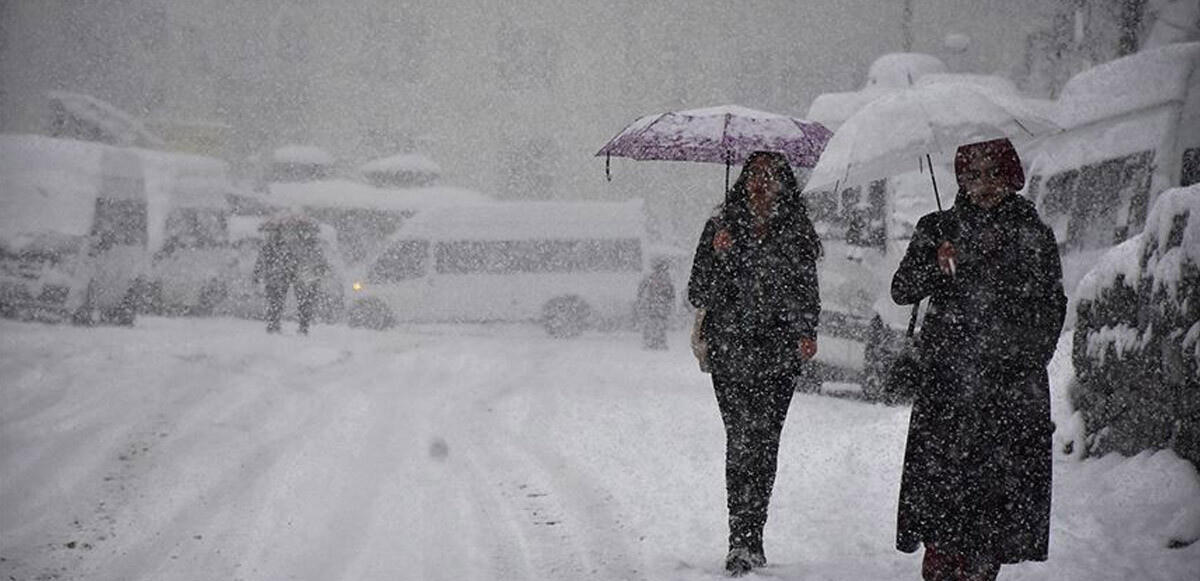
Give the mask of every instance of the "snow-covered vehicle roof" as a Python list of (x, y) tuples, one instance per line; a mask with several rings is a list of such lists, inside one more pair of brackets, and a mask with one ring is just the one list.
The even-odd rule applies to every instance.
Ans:
[(1058, 122), (1065, 128), (1072, 128), (1094, 121), (1175, 101), (1182, 101), (1188, 90), (1188, 83), (1200, 63), (1200, 41), (1166, 47), (1138, 53), (1100, 65), (1079, 73), (1067, 82), (1059, 98), (1061, 112)]
[(112, 145), (132, 147), (165, 147), (163, 140), (149, 131), (141, 121), (106, 102), (89, 95), (64, 91), (51, 91), (46, 94), (52, 107), (61, 108), (62, 112), (88, 122), (104, 132), (106, 138), (112, 140)]
[(900, 88), (913, 86), (917, 79), (927, 74), (946, 73), (948, 69), (944, 62), (932, 55), (921, 53), (890, 53), (877, 58), (870, 67), (866, 87), (881, 87)]
[(887, 87), (868, 87), (859, 91), (828, 93), (820, 95), (813, 100), (806, 115), (807, 119), (821, 123), (832, 130), (836, 130), (843, 122), (867, 104), (885, 95), (893, 93), (895, 89)]
[(334, 208), (361, 208), (410, 213), (450, 205), (489, 202), (491, 198), (479, 192), (450, 186), (435, 186), (400, 189), (383, 189), (359, 182), (344, 180), (326, 180), (322, 181), (277, 183), (270, 184), (268, 203), (297, 207)]
[(364, 174), (375, 173), (420, 173), (440, 175), (443, 171), (438, 164), (425, 155), (417, 153), (404, 153), (371, 161), (360, 166), (359, 171)]
[(641, 199), (624, 202), (560, 201), (505, 201), (442, 207), (419, 213), (400, 228), (395, 238), (443, 240), (597, 239), (643, 238), (645, 234), (645, 215)]
[(324, 150), (316, 146), (292, 144), (277, 148), (272, 153), (272, 161), (276, 163), (285, 163), (329, 166), (335, 163), (334, 158)]
[[(55, 138), (37, 135), (0, 135), (0, 159), (5, 164), (0, 174), (0, 240), (11, 247), (18, 247), (31, 236), (47, 232), (70, 236), (85, 236), (90, 230), (96, 199), (101, 192), (103, 176), (119, 174), (123, 177), (143, 180), (148, 208), (149, 243), (152, 249), (161, 243), (162, 229), (167, 214), (181, 192), (186, 195), (201, 187), (220, 189), (228, 187), (227, 176), (228, 164), (218, 159), (198, 155), (111, 146), (99, 143)], [(206, 187), (199, 182), (209, 182)]]
[(1049, 175), (1101, 161), (1161, 147), (1165, 136), (1175, 135), (1179, 130), (1176, 108), (1183, 107), (1200, 60), (1200, 43), (1190, 43), (1142, 52), (1097, 66), (1080, 73), (1068, 81), (1056, 104), (1056, 121), (1066, 132), (1048, 137), (1040, 146), (1031, 173)]

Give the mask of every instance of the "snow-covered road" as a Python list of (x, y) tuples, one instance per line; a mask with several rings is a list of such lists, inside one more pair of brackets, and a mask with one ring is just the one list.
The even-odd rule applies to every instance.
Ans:
[[(412, 327), (388, 334), (319, 326), (311, 337), (267, 337), (256, 324), (242, 321), (145, 319), (134, 329), (82, 329), (0, 322), (0, 579), (243, 580), (701, 579), (714, 577), (724, 553), (723, 437), (708, 378), (698, 372), (680, 334), (669, 352), (643, 352), (633, 334), (597, 334), (566, 342), (550, 340), (534, 327)], [(919, 579), (919, 559), (890, 548), (907, 410), (798, 393), (785, 432), (766, 548), (773, 565), (759, 575), (788, 579)], [(1061, 458), (1057, 463), (1051, 561), (1005, 568), (1001, 579), (1191, 579), (1200, 568), (1200, 546), (1165, 549), (1167, 523), (1183, 507), (1200, 503), (1200, 477), (1170, 452), (1086, 461)]]

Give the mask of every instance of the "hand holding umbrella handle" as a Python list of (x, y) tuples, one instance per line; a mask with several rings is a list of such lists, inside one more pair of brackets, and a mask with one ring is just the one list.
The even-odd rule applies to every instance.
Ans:
[(953, 244), (945, 240), (937, 250), (937, 262), (940, 269), (943, 273), (953, 276), (956, 274), (957, 251)]

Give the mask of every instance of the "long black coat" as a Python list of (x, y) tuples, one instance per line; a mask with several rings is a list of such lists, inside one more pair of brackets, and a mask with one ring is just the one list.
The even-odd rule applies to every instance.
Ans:
[[(706, 223), (697, 248), (688, 287), (688, 299), (695, 307), (707, 309), (701, 333), (710, 350), (710, 360), (715, 367), (738, 366), (785, 373), (795, 370), (800, 363), (798, 346), (801, 337), (815, 338), (820, 305), (816, 265), (819, 247), (812, 225), (802, 207), (789, 216), (776, 217), (770, 224), (767, 235), (759, 239), (721, 215), (715, 216)], [(732, 245), (719, 250), (714, 243), (719, 230), (728, 233)]]
[[(906, 254), (892, 281), (892, 298), (902, 306), (932, 296), (920, 333), (921, 357), (930, 373), (912, 409), (899, 502), (897, 548), (912, 553), (924, 541), (951, 552), (994, 557), (1004, 564), (1047, 558), (1051, 488), (1051, 436), (1054, 428), (1049, 415), (1049, 389), (1046, 366), (1053, 354), (1066, 312), (1060, 261), (1053, 233), (1039, 218), (1031, 202), (1012, 194), (990, 211), (977, 207), (961, 194), (955, 206), (941, 215), (934, 213), (920, 219)], [(959, 250), (955, 276), (943, 275), (936, 264), (936, 249), (947, 239)]]

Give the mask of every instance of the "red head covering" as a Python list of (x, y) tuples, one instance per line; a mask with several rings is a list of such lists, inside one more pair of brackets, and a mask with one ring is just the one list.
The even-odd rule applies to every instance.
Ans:
[(955, 157), (955, 172), (961, 183), (961, 176), (967, 169), (969, 161), (982, 157), (992, 158), (996, 166), (1014, 190), (1021, 190), (1025, 184), (1025, 177), (1019, 156), (1011, 142), (1005, 138), (970, 144), (958, 147)]

